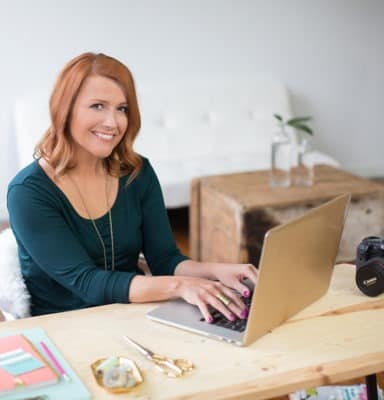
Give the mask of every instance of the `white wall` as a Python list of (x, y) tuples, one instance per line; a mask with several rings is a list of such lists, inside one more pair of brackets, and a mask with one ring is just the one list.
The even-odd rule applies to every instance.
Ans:
[(9, 134), (12, 130), (6, 116), (13, 98), (30, 91), (52, 86), (55, 76), (68, 60), (84, 51), (104, 52), (120, 59), (130, 67), (139, 83), (189, 76), (193, 78), (218, 74), (228, 77), (242, 75), (267, 74), (275, 76), (287, 84), (292, 96), (295, 114), (309, 114), (315, 117), (316, 146), (339, 160), (346, 169), (365, 175), (384, 175), (384, 137), (381, 119), (384, 103), (384, 1), (380, 0), (119, 0), (70, 0), (63, 1), (41, 0), (0, 0), (0, 204), (5, 199), (6, 183), (15, 172), (16, 166), (13, 144), (15, 139)]

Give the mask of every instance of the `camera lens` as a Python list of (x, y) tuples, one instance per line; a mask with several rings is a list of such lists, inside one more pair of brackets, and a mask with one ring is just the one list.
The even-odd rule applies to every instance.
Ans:
[(377, 259), (372, 259), (357, 269), (356, 274), (356, 283), (359, 288), (362, 292), (368, 296), (373, 297), (377, 296), (384, 292), (384, 267), (381, 261)]

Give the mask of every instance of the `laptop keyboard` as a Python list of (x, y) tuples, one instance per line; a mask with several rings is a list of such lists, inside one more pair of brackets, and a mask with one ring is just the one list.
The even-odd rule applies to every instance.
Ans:
[[(243, 332), (245, 329), (247, 321), (247, 319), (248, 318), (244, 319), (237, 318), (233, 321), (228, 320), (223, 314), (216, 310), (214, 310), (211, 314), (213, 318), (213, 322), (211, 324), (219, 326), (225, 328), (240, 332)], [(244, 297), (241, 297), (242, 302), (249, 308), (249, 307), (251, 303), (252, 295), (246, 298)], [(205, 319), (201, 317), (200, 321), (205, 321)]]

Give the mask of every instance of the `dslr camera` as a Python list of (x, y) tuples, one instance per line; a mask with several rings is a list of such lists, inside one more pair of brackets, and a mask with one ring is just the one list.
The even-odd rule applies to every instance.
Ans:
[(384, 239), (375, 236), (371, 236), (363, 239), (357, 247), (356, 262), (356, 283), (360, 290), (367, 296), (374, 297), (384, 292)]

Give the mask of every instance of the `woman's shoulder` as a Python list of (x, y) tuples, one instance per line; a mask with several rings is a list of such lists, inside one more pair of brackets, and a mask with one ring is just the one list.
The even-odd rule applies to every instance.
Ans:
[(141, 161), (141, 166), (139, 171), (136, 177), (132, 180), (129, 179), (130, 175), (125, 175), (120, 178), (122, 182), (126, 188), (130, 187), (134, 191), (138, 193), (142, 196), (146, 193), (148, 188), (153, 185), (154, 181), (156, 181), (157, 177), (155, 172), (148, 158), (145, 157), (139, 154)]
[(133, 183), (135, 182), (140, 185), (144, 184), (149, 181), (155, 176), (155, 172), (149, 159), (141, 155), (139, 155), (142, 161), (140, 169), (136, 177), (132, 182)]
[(10, 188), (16, 185), (22, 185), (28, 180), (39, 180), (44, 179), (44, 174), (42, 174), (42, 172), (41, 168), (40, 168), (37, 160), (34, 160), (34, 161), (19, 171), (12, 179), (9, 183), (8, 188)]
[(149, 159), (145, 157), (140, 154), (136, 153), (139, 156), (140, 160), (139, 170), (135, 173), (135, 178), (132, 179), (132, 175), (134, 171), (132, 166), (123, 171), (122, 169), (121, 172), (120, 178), (121, 180), (125, 180), (132, 181), (132, 183), (138, 179), (139, 178), (141, 179), (143, 175), (145, 175), (150, 165)]
[(22, 196), (23, 194), (31, 196), (32, 195), (40, 197), (54, 196), (57, 197), (55, 191), (50, 182), (50, 180), (39, 164), (37, 160), (36, 160), (31, 163), (19, 171), (8, 184), (8, 195), (12, 192), (17, 192), (19, 196)]

